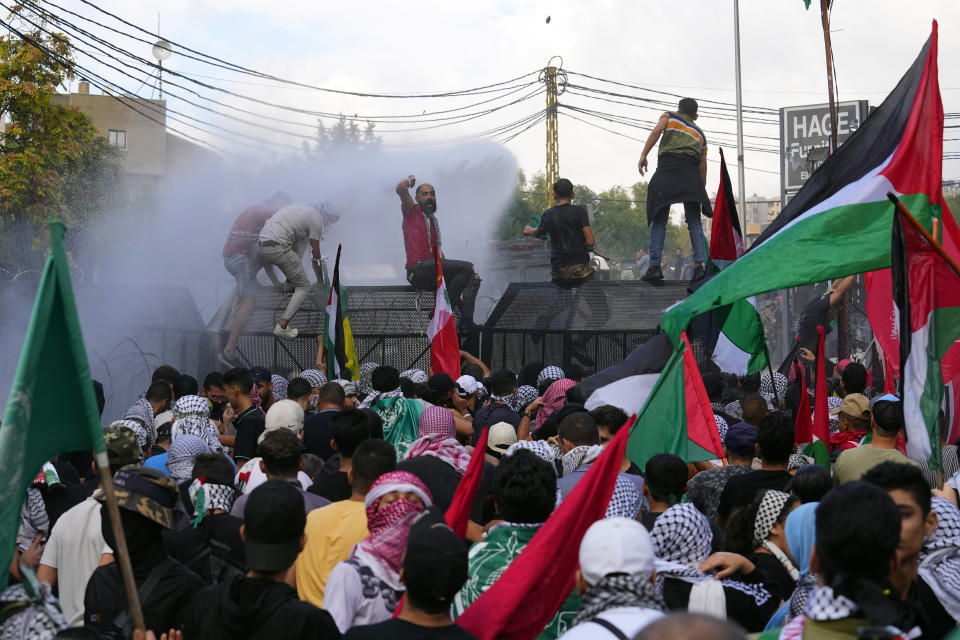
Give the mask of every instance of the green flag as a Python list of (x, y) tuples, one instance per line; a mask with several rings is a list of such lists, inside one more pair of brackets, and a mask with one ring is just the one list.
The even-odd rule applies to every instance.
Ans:
[[(64, 245), (65, 226), (59, 220), (51, 222), (51, 254), (46, 261), (0, 431), (0, 487), (4, 488), (0, 500), (0, 553), (4, 554), (0, 566), (8, 567), (11, 559), (26, 490), (45, 462), (63, 452), (89, 450), (105, 455), (105, 445), (70, 279), (67, 257)], [(56, 385), (54, 381), (67, 381)]]

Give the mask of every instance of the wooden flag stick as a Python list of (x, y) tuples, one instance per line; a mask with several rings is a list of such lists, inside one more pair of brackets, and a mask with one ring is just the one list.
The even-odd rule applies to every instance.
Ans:
[(95, 457), (101, 482), (106, 496), (106, 504), (116, 545), (117, 556), (116, 560), (119, 565), (123, 579), (132, 619), (136, 630), (146, 630), (143, 614), (139, 600), (128, 549), (120, 519), (120, 514), (116, 499), (107, 453), (103, 452), (95, 452)]

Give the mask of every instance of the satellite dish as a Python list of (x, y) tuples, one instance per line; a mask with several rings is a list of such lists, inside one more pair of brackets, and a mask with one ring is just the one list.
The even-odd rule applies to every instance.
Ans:
[(170, 42), (164, 39), (160, 39), (152, 46), (152, 53), (155, 58), (161, 62), (169, 58), (172, 54), (172, 46)]

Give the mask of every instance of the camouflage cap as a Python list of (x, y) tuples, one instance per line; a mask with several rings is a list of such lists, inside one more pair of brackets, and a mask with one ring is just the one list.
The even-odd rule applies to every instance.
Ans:
[[(118, 507), (138, 514), (168, 529), (173, 529), (173, 510), (178, 494), (178, 488), (174, 481), (157, 469), (141, 467), (130, 467), (118, 471), (113, 478)], [(101, 493), (95, 498), (102, 504), (106, 502), (106, 493)]]
[(117, 468), (140, 461), (142, 453), (137, 434), (120, 420), (103, 429), (103, 433), (109, 461), (112, 468)]

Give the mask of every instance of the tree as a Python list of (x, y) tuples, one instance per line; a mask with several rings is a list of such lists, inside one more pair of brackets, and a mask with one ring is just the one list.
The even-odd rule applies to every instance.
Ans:
[(21, 37), (0, 36), (0, 114), (6, 114), (7, 120), (0, 131), (0, 218), (8, 229), (32, 226), (35, 247), (44, 244), (47, 234), (40, 231), (42, 223), (50, 216), (60, 217), (71, 227), (80, 227), (104, 207), (110, 190), (101, 188), (105, 181), (118, 179), (119, 167), (117, 152), (97, 130), (87, 115), (55, 103), (56, 88), (74, 76), (70, 44), (66, 37), (58, 34), (45, 35), (38, 30)]
[(379, 149), (382, 141), (381, 137), (375, 134), (375, 124), (368, 120), (365, 127), (361, 127), (356, 121), (341, 114), (338, 120), (331, 126), (326, 126), (322, 119), (318, 119), (316, 142), (311, 150), (309, 143), (303, 142), (304, 150), (308, 155), (313, 154), (320, 155), (335, 149), (344, 150), (370, 151)]

